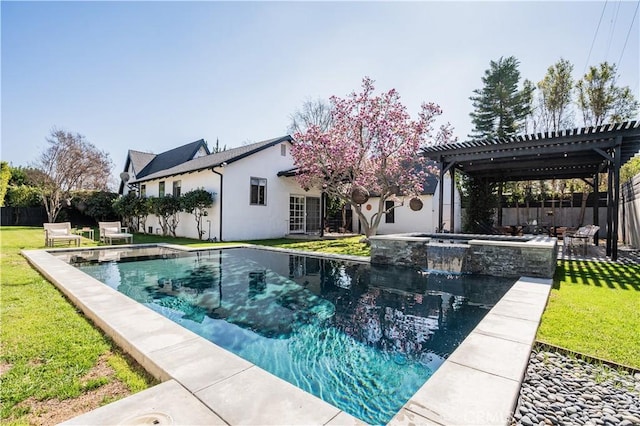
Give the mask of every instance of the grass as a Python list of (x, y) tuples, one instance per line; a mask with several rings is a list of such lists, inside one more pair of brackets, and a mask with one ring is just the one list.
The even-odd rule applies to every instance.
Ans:
[(254, 241), (246, 241), (246, 243), (256, 244), (266, 246), (299, 250), (349, 255), (362, 256), (370, 256), (370, 249), (368, 245), (360, 242), (362, 236), (356, 236), (347, 238), (332, 240), (307, 240), (285, 239), (260, 240)]
[(537, 337), (540, 341), (565, 348), (594, 357), (633, 367), (640, 368), (640, 332), (640, 265), (626, 265), (614, 263), (581, 261), (559, 261), (548, 305), (543, 315)]
[(370, 256), (370, 250), (368, 245), (359, 241), (363, 238), (358, 236), (332, 240), (321, 240), (281, 239), (275, 239), (214, 243), (185, 238), (180, 238), (166, 237), (159, 235), (136, 234), (134, 238), (136, 243), (164, 243), (179, 244), (194, 247), (217, 247), (226, 245), (241, 244), (253, 244), (265, 246), (317, 252), (362, 256)]
[[(84, 393), (117, 379), (124, 382), (132, 393), (145, 388), (154, 382), (143, 370), (131, 361), (100, 331), (78, 311), (56, 288), (33, 269), (19, 253), (20, 249), (44, 247), (43, 231), (39, 228), (3, 227), (0, 231), (0, 265), (1, 269), (0, 286), (2, 301), (0, 308), (0, 340), (1, 344), (0, 359), (3, 373), (0, 379), (0, 419), (15, 423), (27, 423), (24, 418), (31, 410), (23, 404), (28, 400), (65, 400), (79, 397)], [(105, 357), (115, 372), (115, 376), (93, 378), (83, 382), (83, 377), (95, 367), (101, 357)], [(83, 245), (96, 245), (84, 238)]]

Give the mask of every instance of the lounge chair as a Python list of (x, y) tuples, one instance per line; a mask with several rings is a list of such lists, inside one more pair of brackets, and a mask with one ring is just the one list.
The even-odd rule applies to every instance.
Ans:
[(569, 248), (572, 252), (574, 247), (582, 247), (583, 256), (587, 254), (587, 249), (590, 244), (590, 241), (595, 235), (599, 229), (599, 226), (593, 225), (587, 225), (589, 226), (580, 227), (577, 231), (573, 232), (565, 232), (563, 240), (565, 251)]
[(125, 240), (125, 243), (133, 243), (133, 234), (126, 232), (127, 228), (121, 226), (121, 222), (117, 221), (118, 222), (99, 222), (99, 241), (109, 245), (113, 244), (113, 240)]
[(60, 223), (44, 223), (43, 225), (45, 233), (45, 247), (53, 247), (56, 241), (66, 241), (70, 245), (73, 240), (76, 246), (80, 246), (81, 236), (73, 234), (71, 228), (70, 222), (64, 222)]

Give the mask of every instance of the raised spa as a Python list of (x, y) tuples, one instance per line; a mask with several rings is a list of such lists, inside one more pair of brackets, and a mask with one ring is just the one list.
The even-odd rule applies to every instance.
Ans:
[(520, 237), (495, 235), (459, 234), (436, 234), (408, 233), (404, 234), (381, 235), (370, 237), (372, 265), (390, 265), (407, 266), (426, 271), (432, 271), (461, 274), (477, 274), (504, 277), (518, 277), (523, 276), (552, 278), (555, 271), (558, 251), (557, 238), (538, 236), (524, 236)]

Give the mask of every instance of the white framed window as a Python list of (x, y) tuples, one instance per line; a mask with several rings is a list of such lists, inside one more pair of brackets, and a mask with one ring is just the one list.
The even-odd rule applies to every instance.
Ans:
[(180, 197), (181, 193), (181, 181), (179, 180), (177, 181), (173, 181), (173, 185), (172, 192), (174, 197)]
[(267, 183), (267, 179), (263, 178), (251, 177), (250, 180), (250, 205), (266, 205), (266, 197)]
[(140, 196), (143, 198), (147, 197), (146, 196), (146, 184), (141, 184), (140, 187)]
[(160, 181), (159, 183), (158, 192), (158, 196), (160, 197), (164, 197), (165, 195), (165, 181)]
[(281, 156), (286, 157), (287, 153), (287, 148), (286, 144), (281, 144)]

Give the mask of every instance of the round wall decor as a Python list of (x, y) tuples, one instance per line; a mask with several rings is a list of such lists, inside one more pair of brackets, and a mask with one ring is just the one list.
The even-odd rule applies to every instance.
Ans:
[(416, 211), (418, 211), (422, 209), (423, 207), (423, 202), (417, 197), (415, 197), (410, 200), (410, 206), (411, 210)]

